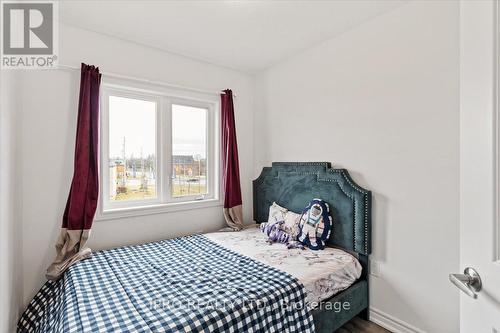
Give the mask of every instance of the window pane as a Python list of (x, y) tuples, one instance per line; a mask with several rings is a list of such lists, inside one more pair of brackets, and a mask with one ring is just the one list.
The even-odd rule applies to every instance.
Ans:
[(109, 96), (109, 193), (111, 201), (139, 200), (156, 198), (156, 102), (115, 96)]
[(172, 197), (193, 196), (201, 196), (208, 193), (207, 170), (207, 109), (173, 104), (172, 109), (172, 162), (171, 191)]

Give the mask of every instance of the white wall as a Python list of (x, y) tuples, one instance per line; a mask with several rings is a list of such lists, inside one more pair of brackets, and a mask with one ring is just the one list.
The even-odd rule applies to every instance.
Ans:
[[(21, 180), (23, 259), (23, 304), (29, 301), (44, 281), (44, 271), (55, 255), (54, 246), (70, 185), (73, 167), (73, 155), (76, 125), (79, 84), (79, 71), (47, 70), (43, 71), (22, 71), (21, 78), (22, 110), (18, 124), (21, 134), (17, 164), (23, 176)], [(131, 43), (63, 25), (60, 29), (60, 63), (77, 66), (82, 62), (97, 65), (104, 71), (161, 81), (192, 87), (211, 89), (231, 88), (236, 93), (235, 104), (245, 218), (251, 219), (251, 186), (253, 153), (253, 78), (238, 72), (172, 55)], [(221, 206), (190, 211), (95, 222), (89, 244), (92, 250), (162, 239), (198, 232), (216, 230), (224, 225)]]
[(255, 161), (254, 176), (260, 172), (261, 167), (275, 161), (330, 161), (338, 167), (347, 168), (359, 184), (373, 191), (373, 259), (380, 263), (381, 277), (371, 277), (370, 305), (375, 312), (373, 318), (389, 322), (385, 314), (390, 314), (400, 325), (429, 332), (457, 332), (459, 328), (459, 293), (449, 284), (448, 274), (459, 270), (458, 178), (459, 140), (459, 13), (457, 1), (415, 1), (393, 10), (270, 69), (256, 78)]
[(18, 109), (16, 94), (16, 78), (11, 72), (5, 71), (0, 74), (0, 198), (0, 261), (1, 265), (0, 274), (0, 332), (13, 332), (17, 321), (20, 298), (20, 292), (21, 284), (19, 279), (21, 272), (22, 262), (20, 240), (19, 236), (20, 224), (15, 213), (14, 199), (16, 195), (16, 181), (17, 177), (14, 164), (15, 158), (15, 145), (16, 139), (13, 127)]

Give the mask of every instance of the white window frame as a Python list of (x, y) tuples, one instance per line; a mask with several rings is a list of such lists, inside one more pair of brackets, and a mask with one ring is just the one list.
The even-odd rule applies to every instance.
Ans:
[[(105, 220), (144, 215), (217, 206), (222, 206), (221, 196), (220, 143), (220, 103), (216, 96), (203, 96), (203, 94), (168, 89), (151, 85), (140, 85), (129, 83), (125, 85), (111, 82), (101, 84), (100, 101), (100, 163), (100, 195), (95, 220)], [(109, 201), (109, 96), (115, 96), (152, 101), (156, 102), (156, 177), (156, 198), (140, 200), (120, 201)], [(173, 197), (171, 193), (172, 158), (172, 105), (181, 105), (207, 109), (207, 153), (206, 160), (208, 194), (204, 196), (195, 195), (191, 196)]]

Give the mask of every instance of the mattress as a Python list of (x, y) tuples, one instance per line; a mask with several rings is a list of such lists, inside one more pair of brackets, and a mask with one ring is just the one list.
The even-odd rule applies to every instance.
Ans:
[(306, 300), (310, 308), (314, 308), (318, 303), (349, 287), (361, 276), (362, 267), (358, 260), (352, 255), (340, 249), (328, 247), (320, 251), (293, 249), (287, 249), (286, 244), (276, 243), (268, 243), (267, 238), (258, 227), (252, 227), (239, 232), (220, 232), (204, 234), (211, 240), (233, 251), (285, 272), (298, 279), (303, 284), (307, 293)]

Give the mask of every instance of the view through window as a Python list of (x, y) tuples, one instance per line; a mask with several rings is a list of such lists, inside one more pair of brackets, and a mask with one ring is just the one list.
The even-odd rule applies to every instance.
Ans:
[(157, 197), (156, 182), (156, 102), (115, 96), (109, 96), (109, 199), (113, 201), (148, 199)]
[(191, 195), (204, 196), (207, 192), (207, 133), (206, 129), (207, 121), (207, 110), (202, 108), (174, 104), (172, 107), (172, 174), (171, 191), (172, 197), (193, 196)]

